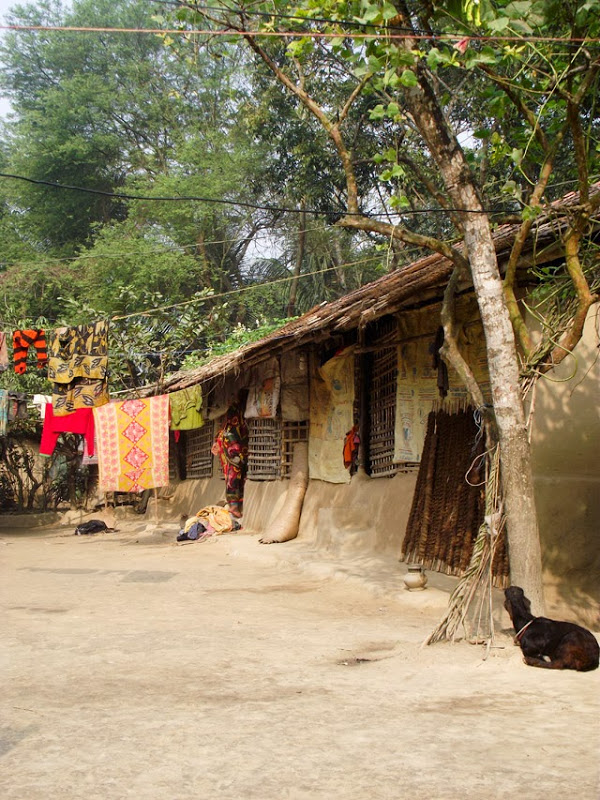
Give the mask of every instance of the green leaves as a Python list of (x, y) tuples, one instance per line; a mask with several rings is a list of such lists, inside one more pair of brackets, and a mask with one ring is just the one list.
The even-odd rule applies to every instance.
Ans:
[(405, 69), (402, 73), (400, 77), (400, 83), (404, 86), (408, 88), (412, 88), (418, 84), (418, 80), (415, 74), (412, 70)]
[(406, 172), (402, 166), (398, 164), (394, 164), (391, 168), (384, 170), (380, 175), (381, 180), (386, 181), (390, 181), (396, 178), (400, 178), (405, 176)]
[(492, 47), (488, 46), (484, 46), (481, 50), (467, 50), (465, 54), (465, 60), (464, 64), (467, 69), (472, 69), (477, 66), (482, 64), (487, 65), (494, 65), (498, 63), (500, 59)]
[(401, 110), (398, 104), (394, 100), (385, 106), (382, 104), (377, 104), (374, 108), (370, 110), (369, 115), (371, 120), (376, 121), (381, 120), (385, 118), (397, 120), (401, 118)]

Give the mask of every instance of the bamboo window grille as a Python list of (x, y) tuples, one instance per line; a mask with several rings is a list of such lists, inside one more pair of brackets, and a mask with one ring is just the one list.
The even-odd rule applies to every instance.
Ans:
[(281, 457), (281, 477), (286, 478), (290, 477), (291, 473), (294, 445), (298, 442), (308, 442), (308, 421), (287, 421), (283, 423)]
[(179, 471), (177, 461), (177, 449), (178, 445), (175, 441), (173, 431), (169, 431), (169, 457), (168, 461), (169, 477), (169, 482), (172, 483), (179, 479)]
[(248, 479), (256, 481), (278, 480), (281, 474), (281, 460), (282, 426), (281, 421), (277, 419), (249, 419), (248, 424), (249, 437), (248, 442)]
[(398, 371), (397, 364), (397, 344), (385, 344), (397, 341), (397, 327), (395, 318), (381, 320), (373, 343), (377, 348), (372, 355), (372, 374), (370, 392), (370, 434), (369, 447), (371, 476), (380, 477), (395, 475), (400, 466), (394, 460), (396, 401)]
[(209, 478), (213, 476), (213, 456), (211, 450), (214, 437), (214, 422), (207, 420), (201, 428), (196, 429), (185, 432), (185, 445), (186, 475), (187, 479)]

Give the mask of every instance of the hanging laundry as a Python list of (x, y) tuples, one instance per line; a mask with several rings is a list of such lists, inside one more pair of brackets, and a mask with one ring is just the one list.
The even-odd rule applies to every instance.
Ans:
[(54, 450), (60, 433), (70, 433), (83, 435), (89, 452), (94, 453), (94, 418), (92, 409), (79, 409), (71, 414), (58, 416), (55, 415), (51, 403), (46, 406), (40, 446), (40, 454), (50, 456)]
[(0, 372), (3, 372), (7, 370), (9, 366), (9, 360), (7, 342), (7, 334), (0, 331)]
[(62, 415), (70, 413), (80, 408), (94, 408), (108, 403), (108, 321), (100, 321), (93, 324), (60, 328), (55, 331), (48, 345), (48, 379), (53, 382), (53, 395), (52, 399), (55, 415)]
[(48, 359), (46, 344), (45, 334), (44, 330), (38, 329), (26, 329), (14, 331), (13, 338), (14, 371), (18, 374), (22, 374), (26, 371), (28, 351), (30, 347), (34, 348), (37, 354), (37, 365), (38, 369), (45, 367)]
[(40, 417), (43, 421), (45, 419), (45, 415), (46, 405), (52, 403), (52, 397), (49, 395), (35, 394), (33, 397), (32, 404), (38, 407), (40, 413)]
[(109, 491), (140, 492), (147, 489), (168, 485), (169, 479), (168, 461), (169, 447), (169, 399), (168, 394), (144, 399), (140, 398), (110, 403), (94, 409), (96, 427), (99, 463), (99, 491)]
[(19, 419), (28, 419), (27, 399), (27, 395), (21, 392), (9, 391), (8, 394), (8, 422), (12, 422)]
[(196, 385), (169, 394), (171, 422), (170, 426), (172, 430), (176, 431), (197, 429), (204, 425), (203, 417), (201, 412), (202, 408), (202, 390), (200, 385)]
[(0, 437), (6, 436), (7, 431), (8, 415), (8, 393), (5, 389), (0, 389)]
[(81, 466), (98, 465), (97, 445), (95, 441), (91, 455), (87, 445), (87, 440), (84, 440), (83, 447)]
[(108, 381), (80, 378), (76, 378), (70, 384), (53, 383), (52, 403), (57, 416), (68, 414), (78, 409), (98, 407), (109, 402)]

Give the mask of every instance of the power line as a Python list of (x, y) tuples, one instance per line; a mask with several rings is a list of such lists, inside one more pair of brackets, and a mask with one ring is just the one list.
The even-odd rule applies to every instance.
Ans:
[[(138, 252), (129, 251), (120, 253), (96, 253), (88, 252), (73, 256), (54, 257), (48, 256), (43, 260), (39, 260), (36, 255), (35, 262), (37, 266), (42, 266), (82, 260), (96, 260), (124, 258), (140, 255)], [(224, 239), (203, 241), (200, 243), (204, 247), (223, 244), (240, 244), (244, 242), (262, 239), (276, 238), (282, 235), (281, 231), (276, 231), (261, 232)], [(158, 255), (169, 254), (178, 255), (182, 251), (199, 248), (199, 242), (195, 241), (188, 244), (180, 244), (173, 242), (162, 247), (145, 251), (143, 255)], [(577, 184), (577, 179), (556, 182), (547, 185), (546, 191), (557, 187)], [(31, 259), (20, 259), (9, 264), (3, 263), (5, 270), (17, 265), (27, 265), (31, 263)], [(303, 233), (309, 233), (324, 231), (323, 226), (311, 228), (304, 228)], [(597, 181), (600, 175), (590, 175), (591, 182)], [(502, 195), (496, 195), (491, 199), (498, 199)], [(154, 0), (159, 3), (164, 0)], [(413, 251), (403, 250), (404, 253)], [(496, 184), (502, 182), (497, 179)], [(413, 248), (417, 251), (421, 248)]]
[[(375, 28), (380, 27), (372, 23), (365, 23), (347, 19), (337, 19), (321, 17), (309, 17), (291, 14), (272, 13), (242, 9), (237, 9), (224, 6), (209, 6), (202, 4), (202, 12), (207, 11), (230, 12), (245, 17), (257, 17), (269, 19), (282, 19), (295, 20), (303, 22), (344, 25), (349, 27), (368, 28)], [(164, 5), (182, 9), (188, 9), (197, 13), (201, 13), (192, 3), (178, 2), (175, 0), (149, 0), (158, 5)], [(387, 26), (387, 30), (403, 31), (410, 33), (416, 30), (421, 33), (425, 31), (399, 26)]]
[(374, 218), (384, 216), (396, 216), (400, 217), (434, 213), (463, 213), (499, 215), (504, 215), (512, 211), (504, 209), (497, 210), (491, 209), (472, 210), (472, 209), (435, 207), (418, 209), (407, 209), (400, 211), (378, 212), (369, 214), (361, 212), (352, 212), (343, 210), (331, 211), (315, 209), (304, 209), (251, 203), (247, 201), (229, 200), (221, 198), (208, 198), (194, 195), (168, 196), (136, 195), (127, 193), (113, 192), (35, 179), (19, 175), (0, 172), (0, 178), (14, 179), (37, 185), (64, 190), (75, 191), (119, 199), (159, 202), (200, 202), (282, 213), (307, 214), (330, 217), (334, 216)]
[(4, 25), (0, 25), (0, 30), (7, 30), (17, 32), (38, 31), (47, 32), (84, 33), (121, 33), (196, 36), (240, 36), (278, 38), (298, 38), (331, 39), (347, 38), (368, 40), (384, 37), (390, 40), (400, 40), (408, 38), (419, 40), (451, 41), (460, 40), (491, 42), (529, 42), (584, 43), (591, 44), (600, 42), (600, 37), (553, 37), (529, 35), (525, 36), (507, 36), (471, 34), (443, 34), (391, 33), (389, 28), (384, 28), (378, 33), (304, 31), (271, 31), (227, 29), (201, 29), (197, 30), (177, 28), (131, 28), (88, 26)]
[[(282, 234), (278, 232), (258, 232), (254, 234), (242, 235), (232, 238), (227, 238), (218, 240), (198, 241), (188, 244), (179, 244), (175, 242), (167, 243), (161, 248), (152, 249), (144, 251), (143, 255), (162, 255), (167, 254), (180, 255), (182, 251), (223, 244), (239, 244), (250, 241), (270, 238)], [(40, 261), (35, 253), (35, 265), (41, 266), (67, 262), (84, 260), (121, 259), (139, 255), (138, 250), (118, 253), (99, 253), (87, 252), (74, 256), (55, 257), (49, 256)], [(32, 259), (21, 259), (10, 264), (3, 264), (7, 269), (18, 264), (26, 265), (30, 264)], [(303, 228), (304, 233), (311, 233), (324, 230), (322, 226), (311, 228)]]
[(350, 262), (296, 275), (287, 276), (262, 283), (253, 284), (224, 292), (216, 293), (178, 303), (164, 305), (145, 310), (123, 315), (116, 315), (111, 317), (111, 321), (117, 321), (138, 316), (147, 316), (158, 311), (162, 311), (170, 309), (179, 308), (200, 302), (204, 302), (250, 291), (257, 289), (261, 289), (287, 282), (354, 266), (382, 260), (382, 256), (379, 255)]
[[(256, 283), (234, 289), (193, 298), (189, 300), (160, 306), (120, 315), (114, 315), (110, 317), (111, 321), (118, 321), (139, 316), (149, 316), (155, 312), (178, 308), (198, 303), (202, 303), (254, 290), (268, 288), (275, 285), (338, 270), (384, 260), (382, 253), (373, 256), (313, 271), (302, 273), (298, 276), (290, 275), (260, 283)], [(403, 255), (408, 255), (423, 250), (418, 247), (413, 247), (402, 250)], [(48, 320), (48, 321), (56, 324), (57, 320)], [(7, 323), (1, 323), (5, 328)], [(104, 316), (100, 311), (100, 316)]]

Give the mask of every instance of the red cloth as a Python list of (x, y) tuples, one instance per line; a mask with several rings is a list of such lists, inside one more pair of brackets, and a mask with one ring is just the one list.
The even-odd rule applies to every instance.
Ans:
[(45, 455), (51, 455), (55, 448), (60, 433), (71, 433), (84, 435), (89, 456), (94, 456), (94, 420), (92, 408), (82, 408), (68, 414), (59, 416), (54, 416), (52, 404), (48, 403), (46, 407), (40, 447), (40, 454)]
[(350, 468), (357, 459), (360, 440), (357, 427), (353, 426), (351, 430), (347, 432), (344, 442), (343, 454), (344, 464), (345, 468)]

